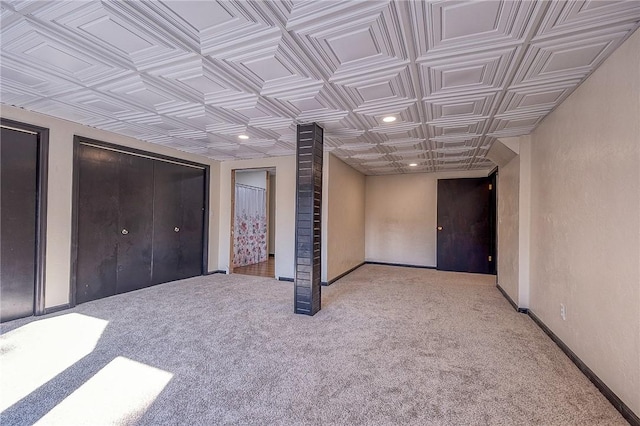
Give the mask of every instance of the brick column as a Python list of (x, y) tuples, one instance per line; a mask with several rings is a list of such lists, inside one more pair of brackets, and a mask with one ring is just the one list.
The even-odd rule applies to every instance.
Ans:
[(297, 140), (296, 215), (295, 290), (294, 301), (295, 305), (294, 312), (300, 314), (313, 315), (321, 309), (321, 213), (322, 191), (323, 137), (323, 129), (316, 124), (297, 125)]

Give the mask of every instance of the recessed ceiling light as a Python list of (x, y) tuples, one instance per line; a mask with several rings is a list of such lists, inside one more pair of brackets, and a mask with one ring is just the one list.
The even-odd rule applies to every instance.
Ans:
[(244, 140), (249, 139), (249, 136), (243, 134), (238, 136), (239, 139), (243, 139)]
[(382, 119), (383, 122), (390, 123), (396, 121), (397, 118), (394, 116), (387, 116)]
[(415, 167), (419, 164), (415, 163), (412, 163), (408, 165), (411, 167)]

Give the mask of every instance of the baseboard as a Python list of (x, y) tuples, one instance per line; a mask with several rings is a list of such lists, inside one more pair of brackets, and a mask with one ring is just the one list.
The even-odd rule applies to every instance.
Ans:
[(278, 279), (279, 281), (294, 282), (294, 278), (286, 277), (278, 277)]
[(505, 298), (517, 312), (525, 314), (529, 313), (527, 308), (521, 308), (519, 307), (499, 284), (495, 285)]
[(346, 271), (330, 280), (326, 282), (321, 282), (322, 287), (323, 286), (328, 286), (332, 284), (342, 278), (359, 268), (365, 264), (365, 262), (361, 262), (361, 263)]
[(379, 265), (389, 266), (406, 267), (412, 268), (429, 269), (434, 269), (432, 270), (438, 269), (434, 266), (425, 266), (408, 264), (396, 263), (381, 262), (373, 261), (367, 261), (363, 262), (366, 264)]
[(205, 273), (204, 275), (222, 274), (226, 274), (226, 271), (224, 270), (213, 270), (215, 271), (210, 271)]
[(54, 313), (71, 308), (71, 305), (67, 303), (68, 304), (64, 304), (51, 307), (45, 308), (43, 316), (44, 315)]
[(607, 399), (632, 426), (640, 426), (640, 417), (631, 410), (596, 374), (550, 329), (529, 309), (528, 312), (529, 317), (543, 330), (582, 372), (598, 389)]

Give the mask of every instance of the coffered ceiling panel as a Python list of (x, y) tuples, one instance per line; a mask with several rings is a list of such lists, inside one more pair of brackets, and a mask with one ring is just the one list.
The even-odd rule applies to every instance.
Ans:
[(469, 53), (482, 49), (518, 45), (524, 36), (532, 17), (537, 15), (535, 8), (541, 6), (532, 1), (437, 1), (433, 2), (410, 2), (412, 9), (412, 15), (416, 27), (417, 49), (418, 59), (431, 59), (439, 57)]
[(365, 174), (382, 174), (490, 169), (494, 165), (484, 157), (496, 138), (528, 134), (640, 25), (640, 1), (459, 1), (341, 0), (226, 1), (57, 1), (53, 2), (11, 1), (0, 2), (0, 102), (224, 161), (295, 154), (295, 125), (317, 121), (325, 130), (325, 148)]

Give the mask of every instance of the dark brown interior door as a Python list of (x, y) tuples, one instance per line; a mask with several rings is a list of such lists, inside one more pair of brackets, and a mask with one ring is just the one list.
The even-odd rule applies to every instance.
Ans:
[(36, 219), (38, 135), (2, 128), (0, 138), (0, 235), (0, 322), (33, 315), (34, 307), (36, 259)]
[(446, 179), (438, 180), (437, 210), (437, 266), (440, 270), (489, 274), (494, 273), (493, 254), (494, 228), (491, 222), (492, 208), (492, 178), (473, 178), (471, 179)]

